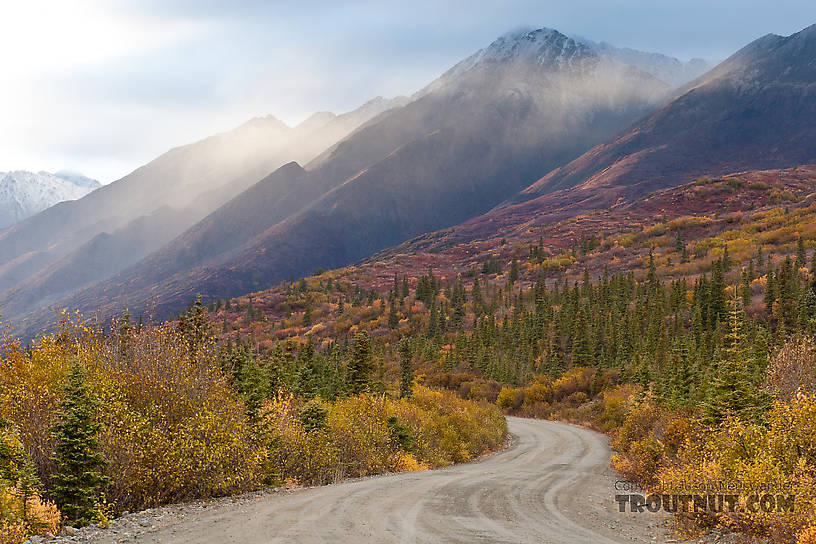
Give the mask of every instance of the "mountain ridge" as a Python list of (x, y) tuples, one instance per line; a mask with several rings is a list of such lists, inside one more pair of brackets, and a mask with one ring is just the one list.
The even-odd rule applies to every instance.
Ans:
[[(163, 246), (192, 225), (281, 165), (295, 159), (306, 162), (374, 116), (405, 101), (405, 98), (373, 100), (354, 111), (324, 119), (325, 123), (298, 128), (290, 128), (273, 116), (256, 117), (234, 129), (170, 150), (121, 179), (103, 187), (81, 200), (46, 210), (0, 233), (0, 301), (8, 317), (22, 309), (23, 301), (36, 304), (38, 300), (48, 301), (116, 273)], [(83, 267), (85, 263), (97, 263), (104, 258), (105, 247), (109, 256), (104, 267)], [(86, 279), (71, 288), (59, 276)], [(118, 246), (128, 244), (137, 238), (141, 241), (129, 252), (120, 250)]]
[(0, 229), (6, 228), (61, 202), (79, 199), (102, 185), (97, 181), (77, 173), (71, 173), (67, 171), (60, 171), (54, 174), (45, 171), (33, 172), (20, 170), (5, 172), (0, 172)]
[(572, 162), (549, 173), (523, 192), (520, 199), (531, 198), (569, 187), (581, 187), (588, 190), (610, 190), (617, 186), (632, 194), (688, 181), (698, 175), (717, 175), (732, 171), (776, 168), (813, 162), (816, 158), (816, 147), (809, 144), (816, 135), (810, 119), (816, 118), (816, 102), (812, 98), (816, 84), (816, 34), (815, 25), (790, 36), (767, 35), (747, 45), (706, 74), (688, 84), (674, 100), (611, 141), (600, 145)]

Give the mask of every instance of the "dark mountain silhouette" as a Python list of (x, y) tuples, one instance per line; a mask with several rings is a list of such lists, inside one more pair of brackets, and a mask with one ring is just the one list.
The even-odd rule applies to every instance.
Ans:
[(523, 199), (575, 186), (593, 192), (639, 196), (660, 188), (682, 184), (702, 175), (717, 175), (743, 170), (769, 169), (816, 162), (816, 24), (788, 37), (768, 35), (753, 42), (689, 85), (672, 101), (610, 142), (599, 145), (572, 162), (551, 172), (523, 192)]

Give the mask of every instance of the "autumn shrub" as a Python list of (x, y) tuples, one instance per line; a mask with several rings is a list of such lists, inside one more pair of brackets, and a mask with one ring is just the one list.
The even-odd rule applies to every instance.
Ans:
[[(813, 535), (812, 527), (816, 524), (816, 446), (813, 441), (816, 431), (816, 396), (800, 395), (788, 401), (778, 400), (767, 414), (765, 424), (746, 423), (735, 418), (729, 418), (716, 428), (693, 424), (682, 433), (685, 437), (675, 459), (664, 455), (663, 464), (657, 475), (657, 484), (663, 489), (671, 489), (681, 493), (690, 490), (714, 490), (730, 489), (739, 495), (739, 507), (734, 511), (702, 511), (677, 514), (682, 518), (689, 519), (699, 526), (719, 526), (744, 533), (767, 537), (780, 542), (807, 542)], [(785, 507), (768, 511), (746, 508), (751, 495), (768, 494), (786, 499), (793, 496), (793, 501)]]
[(766, 372), (766, 388), (783, 399), (788, 400), (795, 396), (800, 389), (811, 392), (816, 392), (816, 345), (810, 337), (802, 336), (788, 341), (770, 358)]
[(503, 387), (497, 396), (496, 403), (500, 409), (507, 409), (511, 408), (514, 402), (515, 396), (515, 389), (510, 387)]
[(586, 394), (590, 393), (591, 389), (592, 380), (595, 370), (590, 368), (576, 366), (568, 370), (559, 378), (553, 383), (553, 399), (560, 400), (573, 394), (578, 392), (582, 392)]
[(0, 420), (0, 544), (17, 544), (34, 535), (56, 534), (60, 524), (60, 513), (54, 504), (43, 499), (39, 487), (39, 483), (34, 476), (18, 432), (6, 420)]
[(628, 414), (632, 400), (636, 392), (636, 386), (630, 384), (626, 384), (603, 391), (600, 397), (600, 412), (596, 419), (597, 426), (605, 432), (609, 432), (621, 428)]
[(524, 404), (530, 406), (539, 403), (547, 403), (552, 399), (553, 393), (553, 387), (551, 382), (544, 376), (537, 376), (535, 382), (525, 389)]
[(291, 396), (279, 398), (265, 404), (261, 416), (266, 425), (269, 442), (267, 468), (268, 480), (275, 482), (293, 482), (305, 485), (320, 485), (337, 481), (345, 475), (340, 464), (339, 456), (327, 427), (313, 429), (309, 431), (303, 423), (300, 410), (295, 399)]
[(388, 425), (388, 419), (393, 409), (389, 400), (382, 396), (359, 395), (339, 401), (333, 405), (329, 415), (329, 425), (334, 444), (337, 449), (343, 477), (368, 475), (392, 471), (394, 466), (394, 456), (399, 448), (392, 442), (392, 438)]
[(571, 405), (576, 406), (583, 404), (587, 402), (589, 398), (586, 392), (582, 391), (575, 391), (566, 397), (564, 400), (566, 403)]
[(40, 339), (30, 352), (22, 352), (10, 341), (5, 344), (3, 363), (0, 367), (0, 411), (20, 429), (21, 437), (44, 483), (50, 482), (54, 469), (51, 458), (55, 443), (48, 432), (62, 394), (62, 384), (71, 361), (77, 360), (88, 370), (88, 385), (100, 402), (99, 419), (104, 426), (101, 438), (105, 457), (111, 462), (106, 471), (113, 481), (104, 492), (111, 508), (118, 510), (132, 510), (165, 503), (227, 494), (255, 488), (259, 484), (264, 451), (255, 444), (245, 406), (232, 390), (220, 370), (212, 342), (203, 342), (194, 346), (177, 330), (169, 325), (125, 329), (122, 334), (107, 335), (71, 322), (64, 322), (60, 333)]
[(358, 395), (329, 404), (327, 426), (309, 430), (303, 423), (301, 401), (288, 395), (265, 404), (262, 414), (270, 439), (268, 469), (276, 480), (295, 482), (301, 485), (318, 485), (334, 482), (344, 478), (438, 467), (471, 460), (484, 453), (500, 447), (506, 434), (505, 418), (493, 404), (462, 399), (452, 392), (433, 391), (423, 386), (415, 386), (413, 398), (395, 400), (386, 396)]
[[(505, 418), (495, 405), (484, 401), (466, 401), (453, 394), (420, 387), (416, 389), (412, 400), (402, 399), (397, 407), (397, 415), (417, 439), (417, 459), (434, 467), (472, 460), (480, 455), (499, 448), (503, 442), (507, 432)], [(424, 415), (424, 425), (419, 417)]]
[(457, 393), (461, 398), (479, 401), (483, 400), (491, 403), (495, 403), (502, 387), (499, 383), (493, 380), (473, 379), (472, 380), (463, 382), (457, 389)]
[(613, 457), (612, 463), (615, 468), (630, 480), (642, 484), (653, 483), (662, 455), (661, 446), (654, 433), (656, 425), (661, 416), (660, 411), (656, 403), (648, 398), (632, 408), (627, 415), (617, 433), (614, 437), (611, 444), (616, 453)]

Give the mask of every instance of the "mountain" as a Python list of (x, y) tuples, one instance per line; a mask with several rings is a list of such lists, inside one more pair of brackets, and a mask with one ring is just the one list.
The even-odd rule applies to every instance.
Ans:
[(102, 185), (99, 182), (76, 173), (70, 173), (63, 171), (53, 174), (43, 171), (37, 173), (25, 171), (12, 171), (4, 173), (0, 172), (0, 229), (8, 227), (24, 219), (61, 202), (79, 199)]
[(72, 182), (76, 185), (82, 187), (88, 187), (94, 189), (102, 185), (96, 180), (90, 178), (77, 171), (67, 169), (63, 169), (55, 173), (55, 176)]
[(235, 129), (192, 144), (173, 149), (125, 177), (81, 199), (51, 208), (0, 233), (0, 301), (7, 317), (33, 304), (46, 304), (92, 283), (105, 279), (156, 250), (269, 173), (291, 160), (307, 162), (340, 139), (388, 109), (405, 104), (407, 98), (374, 99), (356, 110), (339, 116), (329, 113), (316, 114), (292, 129), (271, 116), (253, 119)]
[(673, 57), (657, 53), (645, 52), (628, 48), (620, 48), (605, 42), (596, 42), (583, 38), (576, 37), (575, 39), (590, 47), (601, 55), (606, 56), (624, 64), (632, 66), (650, 74), (673, 87), (679, 87), (701, 76), (715, 66), (709, 62), (698, 57), (685, 62)]
[(572, 194), (571, 199), (580, 199), (592, 194), (607, 193), (611, 196), (623, 193), (632, 196), (642, 195), (659, 188), (681, 184), (703, 175), (721, 175), (728, 172), (777, 168), (816, 162), (816, 24), (790, 36), (767, 35), (753, 42), (683, 89), (673, 101), (613, 139), (594, 148), (570, 163), (551, 172), (523, 192), (524, 199), (575, 186), (584, 191), (583, 195)]
[[(647, 73), (602, 55), (550, 28), (504, 36), (449, 70), (416, 95), (411, 103), (378, 116), (302, 168), (291, 163), (226, 204), (148, 258), (109, 279), (57, 304), (112, 313), (128, 304), (132, 311), (154, 304), (159, 312), (167, 312), (186, 302), (197, 292), (238, 294), (322, 267), (339, 267), (423, 232), (450, 226), (483, 213), (518, 192), (543, 172), (564, 164), (655, 109), (671, 91), (668, 85)], [(14, 300), (5, 301), (4, 308), (14, 307)]]

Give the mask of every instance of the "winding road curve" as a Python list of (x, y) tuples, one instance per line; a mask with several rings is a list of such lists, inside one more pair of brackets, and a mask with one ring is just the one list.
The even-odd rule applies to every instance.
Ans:
[(221, 503), (180, 515), (168, 516), (148, 532), (137, 536), (140, 542), (181, 543), (314, 543), (318, 542), (339, 543), (534, 543), (605, 544), (627, 542), (664, 542), (667, 538), (661, 519), (653, 514), (621, 514), (614, 499), (615, 474), (608, 468), (610, 453), (606, 437), (586, 429), (547, 421), (509, 418), (509, 430), (516, 438), (509, 449), (478, 462), (432, 471), (404, 473), (363, 479), (282, 494), (267, 494), (242, 504)]

